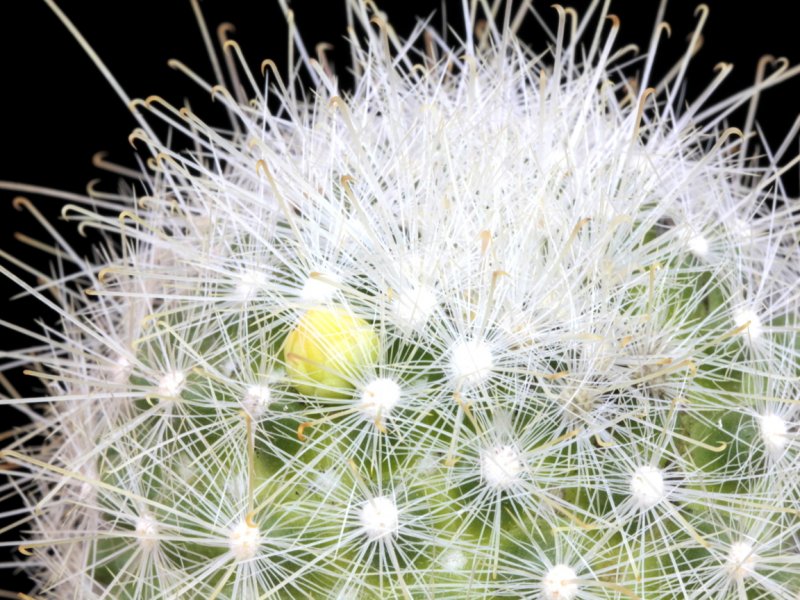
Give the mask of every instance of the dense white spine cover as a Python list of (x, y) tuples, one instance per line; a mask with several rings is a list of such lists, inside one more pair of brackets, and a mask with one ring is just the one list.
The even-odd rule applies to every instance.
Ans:
[[(515, 36), (516, 19), (490, 18), (480, 31), (468, 15), (463, 45), (423, 25), (405, 42), (369, 3), (348, 0), (355, 86), (346, 91), (299, 46), (315, 87), (310, 94), (297, 74), (265, 68), (266, 81), (242, 72), (239, 87), (212, 89), (236, 124), (219, 130), (156, 97), (133, 103), (141, 125), (131, 137), (146, 160), (146, 199), (126, 193), (95, 195), (63, 209), (67, 221), (106, 232), (108, 243), (90, 259), (59, 249), (62, 272), (44, 287), (60, 289), (55, 298), (1, 268), (30, 295), (58, 311), (62, 322), (30, 348), (2, 354), (10, 364), (32, 363), (48, 387), (47, 409), (35, 414), (35, 435), (6, 438), (3, 462), (15, 468), (9, 487), (25, 498), (19, 563), (38, 581), (37, 598), (543, 598), (553, 600), (612, 598), (797, 598), (800, 591), (800, 457), (798, 452), (800, 225), (796, 204), (776, 181), (790, 144), (756, 162), (741, 156), (744, 132), (722, 127), (729, 110), (795, 73), (780, 67), (751, 89), (713, 105), (677, 100), (687, 71), (683, 62), (663, 81), (649, 80), (665, 28), (657, 27), (633, 88), (615, 43), (620, 21), (558, 9), (560, 21), (548, 53), (535, 52)], [(282, 343), (308, 309), (342, 311), (367, 323), (379, 341), (376, 363), (351, 369), (328, 355), (343, 344), (318, 339), (314, 368), (347, 385), (303, 396), (286, 369)], [(195, 151), (175, 152), (146, 125), (160, 120), (193, 139)], [(22, 406), (33, 400), (10, 397), (2, 402)], [(709, 87), (721, 85), (726, 65)]]

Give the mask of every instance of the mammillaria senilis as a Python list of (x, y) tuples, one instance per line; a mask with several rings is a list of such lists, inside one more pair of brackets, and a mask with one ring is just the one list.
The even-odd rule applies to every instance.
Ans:
[[(26, 598), (201, 599), (322, 598), (797, 599), (800, 592), (800, 487), (798, 446), (800, 217), (780, 178), (796, 164), (788, 142), (754, 159), (753, 118), (739, 130), (724, 123), (735, 108), (756, 105), (760, 92), (796, 74), (795, 67), (765, 60), (753, 87), (712, 104), (707, 101), (731, 69), (723, 63), (698, 98), (686, 101), (680, 93), (708, 12), (702, 4), (685, 54), (664, 77), (653, 78), (656, 49), (670, 29), (659, 23), (642, 58), (631, 67), (631, 49), (615, 44), (621, 21), (597, 1), (582, 15), (560, 6), (549, 52), (531, 50), (515, 33), (533, 10), (530, 2), (468, 2), (460, 44), (424, 23), (403, 39), (370, 1), (346, 0), (355, 85), (341, 90), (321, 50), (315, 59), (296, 36), (296, 63), (285, 69), (268, 60), (253, 74), (230, 39), (220, 49), (233, 73), (227, 86), (201, 81), (187, 66), (173, 62), (226, 108), (232, 125), (215, 129), (191, 110), (155, 96), (130, 103), (140, 126), (130, 135), (144, 161), (139, 179), (147, 194), (95, 192), (63, 208), (62, 217), (83, 231), (98, 230), (105, 240), (88, 259), (73, 253), (53, 229), (55, 266), (49, 276), (17, 260), (1, 270), (26, 292), (60, 314), (59, 327), (31, 333), (32, 347), (4, 353), (7, 369), (25, 363), (47, 391), (40, 398), (2, 400), (29, 412), (32, 423), (4, 437), (5, 492), (22, 495), (27, 508), (6, 514), (5, 524), (20, 526), (20, 560), (37, 584)], [(151, 124), (160, 122), (193, 140), (191, 151), (177, 151)], [(17, 206), (37, 213), (30, 200), (20, 197)]]

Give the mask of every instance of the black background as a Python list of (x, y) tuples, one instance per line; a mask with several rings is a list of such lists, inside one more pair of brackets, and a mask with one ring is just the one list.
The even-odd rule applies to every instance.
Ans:
[[(133, 151), (126, 138), (135, 124), (126, 108), (61, 23), (41, 0), (0, 0), (0, 180), (26, 182), (77, 192), (83, 191), (88, 181), (101, 176), (109, 189), (114, 187), (114, 177), (93, 168), (90, 161), (95, 151), (106, 150), (115, 162), (133, 165)], [(211, 70), (188, 0), (117, 0), (111, 1), (61, 0), (61, 5), (132, 98), (157, 93), (178, 106), (188, 97), (195, 112), (223, 125), (218, 108), (212, 105), (203, 91), (165, 64), (169, 58), (178, 58), (210, 80)], [(790, 3), (780, 0), (735, 3), (729, 0), (712, 0), (710, 18), (705, 30), (705, 44), (690, 71), (689, 98), (713, 76), (712, 68), (719, 61), (733, 62), (735, 67), (719, 98), (752, 83), (758, 58), (767, 53), (800, 62), (796, 20), (789, 15)], [(262, 58), (273, 58), (281, 66), (286, 56), (287, 37), (285, 22), (275, 0), (204, 0), (202, 6), (213, 35), (216, 25), (227, 20), (237, 26), (235, 35), (255, 72)], [(341, 73), (350, 57), (343, 37), (345, 29), (344, 0), (295, 0), (292, 4), (307, 47), (324, 40), (335, 45), (333, 60)], [(795, 80), (764, 94), (758, 119), (768, 140), (777, 147), (800, 111), (800, 80)], [(0, 190), (0, 248), (46, 269), (47, 260), (13, 239), (13, 232), (21, 231), (46, 239), (30, 215), (13, 210), (11, 201), (15, 194)], [(621, 16), (620, 42), (647, 45), (658, 4), (655, 0), (616, 0), (611, 11)], [(673, 0), (666, 13), (673, 30), (672, 38), (662, 43), (657, 66), (663, 74), (682, 53), (695, 22), (693, 1)], [(416, 15), (428, 15), (441, 7), (439, 0), (378, 3), (400, 34), (411, 31)], [(44, 311), (30, 300), (8, 301), (17, 290), (4, 278), (0, 283), (0, 318), (28, 325)], [(522, 35), (534, 48), (542, 49), (547, 40), (532, 18)], [(27, 585), (22, 577), (0, 574), (0, 590), (25, 591)], [(46, 215), (57, 222), (59, 200), (32, 197)], [(25, 345), (23, 338), (0, 329), (0, 351)], [(462, 27), (460, 0), (447, 1), (450, 22), (457, 31)], [(0, 430), (14, 424), (17, 412), (0, 406)], [(20, 374), (12, 374), (12, 380), (27, 394), (34, 388)], [(86, 242), (77, 237), (66, 224), (66, 237), (86, 252)], [(549, 0), (535, 4), (539, 10), (555, 23)], [(586, 0), (565, 3), (581, 11), (590, 3)], [(797, 172), (789, 178), (790, 190), (797, 191)], [(0, 564), (12, 554), (0, 549)], [(441, 25), (441, 12), (432, 20), (437, 28)], [(738, 116), (730, 124), (741, 125), (744, 117)]]

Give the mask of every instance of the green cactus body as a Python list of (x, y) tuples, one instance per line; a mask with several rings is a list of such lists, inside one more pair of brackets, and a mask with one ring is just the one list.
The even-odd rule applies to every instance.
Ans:
[[(47, 547), (37, 572), (37, 592), (60, 599), (501, 599), (558, 600), (800, 598), (799, 219), (779, 185), (777, 164), (752, 165), (735, 130), (720, 131), (716, 114), (676, 100), (686, 69), (659, 85), (642, 74), (641, 92), (621, 77), (614, 47), (616, 16), (592, 38), (582, 17), (561, 7), (552, 53), (541, 55), (519, 41), (497, 3), (473, 2), (463, 46), (449, 48), (439, 34), (404, 43), (370, 2), (349, 1), (356, 84), (351, 94), (342, 94), (327, 65), (298, 52), (318, 84), (310, 95), (293, 67), (288, 83), (270, 76), (266, 90), (238, 88), (255, 77), (233, 77), (236, 89), (207, 85), (236, 121), (234, 129), (212, 130), (187, 109), (173, 111), (154, 97), (132, 106), (198, 137), (196, 153), (178, 154), (142, 128), (133, 136), (154, 152), (148, 199), (113, 196), (123, 214), (111, 218), (99, 199), (93, 211), (72, 207), (65, 214), (119, 236), (92, 262), (60, 249), (52, 255), (77, 261), (82, 289), (58, 294), (64, 323), (51, 348), (29, 356), (55, 396), (29, 433), (18, 433), (3, 459), (26, 470), (13, 485), (28, 498), (22, 551)], [(770, 85), (792, 73), (778, 68)], [(65, 275), (47, 287), (70, 286)], [(26, 291), (52, 305), (36, 287)], [(224, 44), (228, 59), (239, 46)]]

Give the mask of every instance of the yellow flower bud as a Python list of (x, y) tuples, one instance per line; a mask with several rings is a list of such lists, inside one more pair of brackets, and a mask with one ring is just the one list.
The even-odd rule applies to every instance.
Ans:
[(310, 309), (300, 319), (285, 341), (283, 350), (287, 373), (295, 389), (303, 395), (333, 398), (345, 396), (353, 386), (352, 377), (365, 367), (377, 361), (379, 349), (379, 338), (367, 322), (340, 308)]

